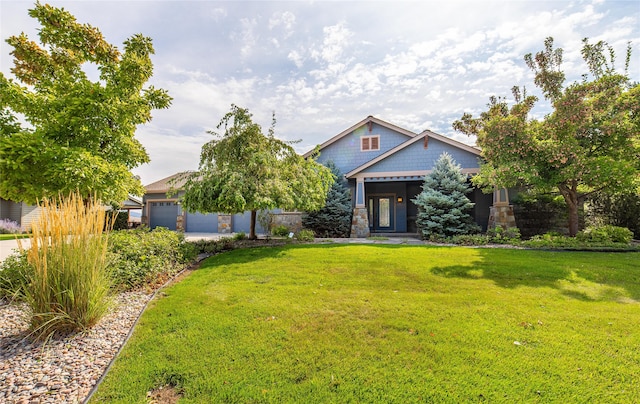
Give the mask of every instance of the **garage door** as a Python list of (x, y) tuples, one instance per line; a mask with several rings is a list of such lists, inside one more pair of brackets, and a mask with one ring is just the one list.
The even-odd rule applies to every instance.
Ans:
[(215, 233), (219, 230), (217, 228), (218, 223), (217, 214), (203, 214), (198, 212), (196, 213), (187, 213), (186, 216), (186, 227), (185, 225), (186, 232)]
[(167, 202), (151, 202), (149, 223), (151, 229), (158, 227), (165, 227), (171, 230), (176, 230), (176, 222), (178, 214), (178, 205), (174, 202), (169, 201)]

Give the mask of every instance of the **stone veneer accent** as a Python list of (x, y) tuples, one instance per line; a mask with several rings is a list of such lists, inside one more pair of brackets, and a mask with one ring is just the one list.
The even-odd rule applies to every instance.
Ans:
[(298, 212), (288, 212), (284, 213), (280, 213), (272, 214), (272, 219), (271, 224), (272, 228), (277, 226), (282, 225), (286, 226), (291, 232), (298, 233), (302, 228), (302, 213)]
[(180, 232), (184, 232), (185, 230), (184, 226), (185, 220), (184, 214), (180, 215), (178, 215), (176, 221), (176, 231)]
[(361, 238), (370, 236), (370, 232), (368, 218), (368, 212), (366, 207), (355, 207), (354, 210), (351, 227), (351, 238)]
[(504, 229), (516, 227), (515, 215), (514, 214), (513, 205), (495, 205), (490, 207), (490, 214), (488, 224), (488, 228), (495, 228), (496, 226), (500, 226)]
[(218, 223), (217, 232), (223, 234), (228, 234), (232, 233), (232, 215), (228, 214), (218, 214), (217, 219), (218, 217)]

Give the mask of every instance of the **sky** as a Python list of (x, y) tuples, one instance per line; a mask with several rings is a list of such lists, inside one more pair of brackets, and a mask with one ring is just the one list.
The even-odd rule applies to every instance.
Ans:
[[(201, 146), (214, 137), (206, 131), (213, 131), (233, 103), (249, 110), (266, 134), (274, 112), (276, 119), (275, 135), (283, 140), (294, 141), (297, 152), (304, 153), (371, 115), (417, 133), (428, 129), (472, 146), (476, 140), (453, 130), (452, 123), (466, 112), (476, 115), (485, 110), (490, 96), (510, 96), (513, 85), (526, 86), (527, 92), (540, 97), (532, 118), (541, 118), (551, 109), (533, 83), (533, 74), (524, 63), (524, 55), (543, 50), (545, 37), (554, 37), (554, 45), (564, 49), (564, 68), (568, 82), (579, 81), (587, 69), (580, 55), (583, 37), (593, 42), (604, 40), (616, 50), (618, 70), (623, 70), (627, 45), (630, 41), (633, 53), (628, 72), (633, 81), (640, 81), (640, 2), (636, 0), (608, 1), (515, 0), (511, 1), (459, 0), (407, 2), (401, 1), (112, 1), (48, 1), (52, 6), (63, 7), (79, 21), (99, 28), (107, 41), (122, 50), (122, 43), (137, 32), (152, 38), (154, 47), (154, 75), (148, 85), (166, 89), (173, 98), (171, 108), (153, 111), (153, 121), (137, 128), (136, 137), (148, 151), (151, 161), (133, 170), (145, 185), (180, 171), (197, 170)], [(34, 1), (0, 0), (0, 71), (10, 78), (13, 61), (6, 38), (23, 33), (37, 42), (38, 22), (27, 15)]]

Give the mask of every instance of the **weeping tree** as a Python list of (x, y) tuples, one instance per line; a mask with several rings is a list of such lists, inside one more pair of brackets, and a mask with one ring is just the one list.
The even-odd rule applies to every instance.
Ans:
[(256, 239), (255, 227), (258, 211), (278, 208), (289, 210), (316, 211), (324, 206), (327, 194), (333, 180), (331, 170), (312, 159), (305, 159), (296, 153), (291, 144), (275, 138), (275, 117), (267, 134), (263, 135), (261, 126), (252, 121), (252, 116), (247, 109), (232, 105), (230, 111), (224, 116), (216, 127), (224, 131), (220, 133), (209, 131), (215, 138), (202, 146), (199, 170), (186, 174), (182, 204), (184, 209), (189, 212), (236, 214), (251, 211), (250, 239)]
[(350, 233), (352, 214), (353, 211), (351, 201), (350, 193), (347, 187), (340, 171), (333, 161), (329, 160), (326, 165), (331, 171), (335, 179), (327, 195), (325, 206), (316, 212), (309, 212), (304, 215), (302, 221), (304, 227), (313, 230), (315, 235), (319, 237), (349, 237)]
[(582, 81), (566, 84), (562, 64), (563, 49), (553, 47), (553, 38), (546, 38), (545, 49), (533, 55), (525, 55), (525, 64), (535, 72), (535, 82), (551, 105), (553, 111), (540, 120), (530, 118), (530, 112), (538, 100), (518, 87), (513, 88), (514, 103), (500, 97), (491, 97), (488, 109), (476, 118), (467, 113), (453, 124), (454, 129), (477, 137), (477, 144), (481, 147), (483, 160), (479, 174), (473, 180), (475, 185), (493, 187), (527, 186), (542, 192), (555, 191), (562, 195), (568, 208), (569, 234), (574, 237), (578, 232), (579, 208), (588, 196), (597, 192), (612, 193), (637, 189), (640, 182), (640, 84), (631, 83), (627, 73), (632, 50), (628, 46), (624, 73), (615, 70), (615, 54), (612, 48), (602, 41), (592, 44), (584, 38), (582, 52), (589, 74), (585, 74)]
[(434, 237), (448, 237), (476, 232), (480, 230), (479, 226), (475, 223), (469, 212), (474, 205), (466, 195), (470, 192), (471, 188), (466, 176), (448, 153), (443, 153), (437, 161), (432, 172), (426, 175), (422, 187), (422, 192), (411, 200), (418, 206), (418, 214), (416, 220), (417, 227), (425, 240)]

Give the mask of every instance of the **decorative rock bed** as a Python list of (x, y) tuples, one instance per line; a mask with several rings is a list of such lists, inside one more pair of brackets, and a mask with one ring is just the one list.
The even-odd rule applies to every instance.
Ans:
[(152, 294), (140, 292), (126, 292), (118, 295), (113, 309), (95, 326), (88, 331), (60, 339), (53, 339), (44, 343), (31, 341), (27, 335), (28, 323), (26, 306), (13, 304), (0, 303), (0, 402), (7, 403), (79, 403), (85, 400), (120, 348)]

